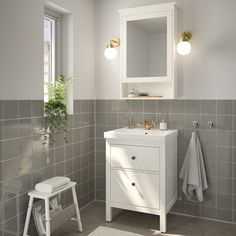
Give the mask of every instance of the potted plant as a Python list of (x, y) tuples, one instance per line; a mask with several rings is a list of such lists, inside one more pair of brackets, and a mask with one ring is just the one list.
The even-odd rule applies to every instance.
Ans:
[(51, 144), (55, 141), (54, 140), (55, 134), (59, 133), (64, 132), (64, 138), (66, 142), (66, 138), (67, 116), (67, 107), (66, 103), (67, 93), (68, 82), (71, 80), (65, 80), (64, 76), (60, 75), (58, 79), (54, 82), (51, 82), (47, 83), (49, 94), (49, 98), (48, 102), (45, 102), (44, 106), (44, 110), (46, 118), (45, 126), (42, 130), (42, 144), (46, 146), (48, 139)]

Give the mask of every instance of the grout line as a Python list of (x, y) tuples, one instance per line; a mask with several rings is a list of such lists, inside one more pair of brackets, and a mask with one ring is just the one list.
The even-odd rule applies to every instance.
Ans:
[[(215, 202), (216, 206), (215, 204), (216, 210), (216, 218), (218, 218), (218, 207), (217, 209), (218, 203), (218, 154), (219, 156), (218, 151), (218, 132), (216, 132), (216, 146), (217, 144), (216, 151), (216, 162), (217, 160), (216, 165), (216, 187), (215, 185), (216, 191), (216, 204)], [(218, 103), (216, 100), (216, 124), (218, 124)]]
[[(232, 149), (231, 155), (232, 171), (232, 177), (234, 177), (234, 171), (233, 156), (233, 148)], [(233, 210), (234, 208), (234, 199), (232, 195), (232, 208)], [(233, 184), (234, 182), (233, 179), (231, 184), (232, 186), (232, 194), (233, 192), (234, 186)], [(234, 213), (232, 209), (232, 221), (234, 220)], [(231, 114), (233, 114), (233, 102), (230, 103), (232, 103), (231, 105), (232, 107), (231, 106), (232, 111)], [(231, 127), (232, 129), (231, 129), (233, 133), (233, 117), (232, 119), (232, 124), (231, 124), (232, 126)], [(232, 139), (231, 141), (232, 147), (233, 145), (233, 141)], [(233, 139), (233, 134), (232, 132), (231, 137)]]

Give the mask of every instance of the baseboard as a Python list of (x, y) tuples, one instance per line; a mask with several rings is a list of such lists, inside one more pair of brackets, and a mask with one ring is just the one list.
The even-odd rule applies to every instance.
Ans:
[[(196, 216), (185, 214), (173, 212), (170, 212), (167, 214), (171, 214), (184, 216), (198, 219), (202, 219), (216, 222), (231, 224), (236, 225), (236, 222), (223, 221), (223, 220), (208, 218), (206, 217)], [(94, 199), (93, 202), (95, 201), (96, 202), (100, 202), (105, 203), (105, 200)]]
[(184, 216), (198, 219), (202, 219), (216, 222), (223, 223), (231, 224), (236, 225), (236, 222), (223, 221), (223, 220), (208, 218), (206, 217), (196, 216), (185, 214), (173, 212), (169, 212), (169, 214)]

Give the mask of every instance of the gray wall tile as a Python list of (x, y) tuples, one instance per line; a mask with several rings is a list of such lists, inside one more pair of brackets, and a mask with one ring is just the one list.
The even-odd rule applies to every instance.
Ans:
[(233, 110), (232, 108), (233, 115), (236, 115), (236, 100), (231, 101), (233, 102), (233, 106), (232, 104)]
[(20, 119), (19, 122), (19, 137), (28, 136), (30, 136), (32, 133), (32, 128), (31, 119), (29, 118), (27, 119)]
[(203, 206), (207, 206), (216, 207), (216, 198), (217, 200), (216, 194), (217, 196), (216, 192), (211, 192), (208, 190), (207, 189), (204, 193), (204, 201), (200, 204)]
[[(119, 112), (123, 112), (127, 113), (128, 112), (129, 114), (130, 110), (130, 101), (126, 100), (119, 100)], [(97, 110), (96, 110), (97, 112), (99, 111)]]
[(185, 101), (183, 100), (171, 100), (171, 113), (184, 113), (186, 112), (185, 105)]
[(129, 116), (127, 113), (119, 113), (119, 125), (118, 123), (119, 127), (127, 127), (128, 126), (128, 122)]
[(4, 142), (0, 141), (0, 161), (4, 160), (3, 159), (3, 143)]
[(217, 190), (219, 193), (223, 193), (232, 194), (232, 183), (233, 183), (231, 178), (219, 178), (221, 177), (217, 178)]
[(185, 129), (186, 125), (186, 123), (185, 118), (186, 120), (185, 114), (171, 114), (171, 125), (170, 123), (171, 129)]
[(143, 105), (143, 101), (132, 100), (131, 99), (130, 104), (131, 113), (143, 113), (144, 109)]
[(156, 101), (154, 100), (150, 100), (148, 101), (144, 101), (144, 113), (156, 113)]
[(217, 106), (216, 100), (202, 100), (201, 103), (201, 114), (216, 114)]
[(0, 140), (4, 139), (3, 138), (3, 126), (4, 122), (2, 121), (0, 121)]
[(232, 178), (232, 163), (228, 163), (218, 162), (217, 165), (217, 174), (219, 177)]
[(217, 207), (225, 209), (229, 209), (232, 210), (232, 195), (230, 194), (218, 193), (217, 196)]
[(200, 216), (200, 207), (196, 205), (189, 204), (185, 204), (184, 207), (184, 213), (188, 215), (199, 216)]
[(97, 113), (96, 116), (96, 124), (99, 125), (106, 125), (107, 121), (107, 118), (105, 117), (107, 117), (106, 113)]
[(20, 100), (19, 103), (19, 118), (27, 118), (31, 117), (32, 112), (31, 107), (31, 101), (29, 100)]
[(119, 112), (119, 101), (117, 100), (108, 100), (107, 103), (107, 112), (113, 112), (111, 113), (118, 112)]
[(217, 103), (217, 114), (232, 115), (232, 100), (218, 100)]
[(4, 160), (6, 160), (20, 156), (19, 151), (19, 143), (18, 139), (13, 139), (11, 140), (3, 141), (3, 156)]
[(217, 145), (222, 146), (232, 146), (232, 132), (230, 131), (218, 131), (217, 134)]
[(233, 131), (236, 131), (236, 116), (234, 116), (232, 117), (233, 121)]
[(197, 133), (199, 133), (199, 137), (202, 144), (203, 143), (205, 145), (216, 145), (216, 131), (214, 130), (201, 130)]
[(74, 113), (81, 113), (82, 111), (82, 101), (80, 100), (74, 100), (74, 105), (73, 103), (74, 107)]
[(41, 100), (34, 100), (32, 101), (31, 101), (32, 117), (42, 117), (44, 114), (44, 102)]
[(233, 132), (232, 135), (232, 146), (236, 147), (236, 132)]
[(232, 116), (226, 116), (218, 115), (217, 118), (217, 129), (220, 130), (232, 130)]
[(3, 180), (3, 176), (4, 178), (3, 174), (4, 168), (3, 163), (4, 162), (0, 161), (0, 182), (4, 181)]
[(88, 113), (89, 111), (89, 101), (87, 100), (82, 100), (82, 113)]
[(217, 209), (216, 208), (208, 207), (201, 207), (201, 216), (207, 218), (216, 219), (217, 211)]
[(118, 128), (118, 113), (107, 113), (107, 125), (117, 126)]
[(217, 159), (217, 150), (216, 146), (204, 145), (202, 145), (202, 151), (205, 159), (214, 161), (215, 160)]
[(186, 103), (186, 113), (189, 114), (200, 114), (201, 110), (201, 101), (199, 100), (187, 100)]
[(106, 100), (96, 100), (96, 112), (100, 112), (103, 113), (101, 112), (106, 112)]
[(4, 116), (3, 105), (3, 101), (0, 101), (0, 120), (2, 120)]
[(10, 139), (17, 138), (19, 133), (18, 134), (19, 124), (18, 120), (14, 120), (16, 119), (12, 120), (4, 120), (4, 127), (3, 138), (6, 139)]
[(224, 221), (232, 222), (232, 210), (222, 209), (217, 209), (217, 219)]
[(157, 100), (156, 107), (156, 112), (159, 113), (163, 113), (165, 114), (168, 113), (166, 114), (170, 113), (170, 101), (168, 100)]
[(60, 147), (59, 147), (55, 149), (55, 163), (59, 163), (64, 161), (65, 151), (65, 150), (64, 146)]
[(218, 128), (217, 123), (217, 119), (216, 115), (207, 115), (201, 114), (201, 116), (200, 125), (201, 129), (210, 129), (208, 123), (210, 121), (212, 121), (214, 124), (216, 128)]
[(222, 162), (228, 162), (232, 163), (232, 147), (224, 147), (221, 146), (217, 147), (217, 161)]
[(5, 202), (4, 207), (4, 220), (6, 221), (11, 218), (17, 215), (17, 207), (16, 207), (17, 205), (16, 198), (12, 198), (14, 199), (11, 199)]
[(9, 101), (4, 101), (4, 119), (15, 119), (19, 117), (18, 110), (18, 101), (12, 100), (7, 100)]

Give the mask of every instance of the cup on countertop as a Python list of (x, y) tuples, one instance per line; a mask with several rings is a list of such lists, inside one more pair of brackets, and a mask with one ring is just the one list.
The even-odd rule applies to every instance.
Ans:
[(160, 130), (165, 131), (163, 130), (167, 130), (167, 123), (165, 122), (160, 122)]

